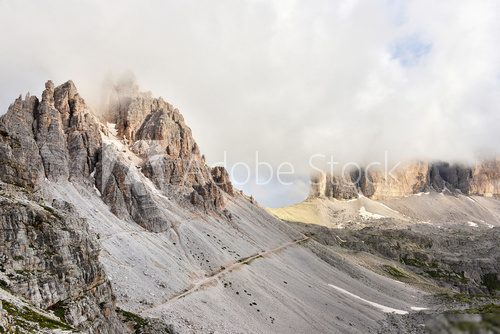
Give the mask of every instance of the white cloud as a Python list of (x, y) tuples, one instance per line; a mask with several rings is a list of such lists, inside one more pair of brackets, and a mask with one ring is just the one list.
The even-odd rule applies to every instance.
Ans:
[[(500, 137), (500, 34), (500, 5), (494, 1), (378, 1), (235, 1), (231, 0), (211, 1), (50, 1), (44, 2), (1, 0), (0, 5), (0, 106), (3, 111), (16, 96), (27, 91), (40, 95), (45, 80), (50, 78), (59, 83), (72, 78), (87, 99), (96, 104), (103, 78), (110, 74), (132, 69), (142, 87), (166, 98), (181, 109), (208, 159), (213, 162), (221, 160), (223, 151), (227, 149), (230, 161), (246, 161), (252, 165), (256, 150), (274, 165), (284, 161), (293, 161), (298, 171), (305, 173), (309, 155), (313, 153), (333, 154), (340, 159), (362, 161), (381, 157), (386, 149), (394, 159), (418, 158), (471, 159), (479, 151), (497, 150)], [(271, 191), (259, 190), (259, 199), (264, 205), (277, 203), (265, 193), (287, 193), (273, 185)], [(255, 185), (245, 188), (256, 192)]]

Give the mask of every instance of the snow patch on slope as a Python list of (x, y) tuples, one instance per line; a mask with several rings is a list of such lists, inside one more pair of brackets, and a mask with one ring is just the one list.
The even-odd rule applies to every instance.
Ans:
[(346, 290), (336, 286), (332, 284), (327, 284), (331, 287), (343, 293), (361, 301), (372, 306), (381, 310), (382, 312), (387, 313), (393, 313), (401, 315), (404, 315), (410, 313), (407, 311), (401, 310), (389, 307), (370, 301), (369, 301), (354, 294)]
[(386, 218), (385, 216), (370, 212), (366, 210), (364, 206), (361, 206), (359, 210), (359, 215), (364, 219), (379, 219)]
[(109, 131), (113, 136), (117, 136), (117, 132), (116, 125), (115, 123), (111, 123), (107, 122), (107, 128)]
[(429, 308), (421, 307), (416, 307), (412, 306), (411, 308), (410, 306), (411, 310), (418, 311), (426, 310)]

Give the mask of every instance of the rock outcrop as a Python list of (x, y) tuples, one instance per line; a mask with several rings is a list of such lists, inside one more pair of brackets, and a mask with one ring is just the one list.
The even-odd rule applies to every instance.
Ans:
[(325, 196), (329, 198), (344, 199), (350, 199), (358, 197), (358, 190), (356, 185), (356, 181), (351, 173), (345, 173), (343, 176), (341, 175), (324, 174), (316, 175), (311, 179), (311, 188), (310, 197), (316, 197)]
[(386, 176), (384, 172), (379, 170), (370, 171), (367, 177), (361, 179), (365, 182), (361, 187), (361, 191), (366, 196), (374, 199), (378, 199), (398, 197), (402, 197), (430, 190), (428, 180), (429, 166), (427, 163), (419, 162), (409, 164), (397, 169), (390, 175)]
[(160, 193), (182, 205), (190, 204), (199, 209), (221, 213), (224, 207), (223, 191), (232, 196), (232, 186), (226, 171), (214, 175), (206, 164), (194, 139), (190, 128), (185, 124), (184, 119), (178, 110), (161, 98), (152, 98), (150, 93), (142, 93), (132, 84), (116, 87), (115, 97), (109, 105), (104, 117), (115, 125), (116, 137), (123, 145), (123, 150), (130, 151), (130, 155), (135, 164), (133, 172), (130, 167), (130, 162), (115, 157), (109, 149), (103, 149), (102, 161), (97, 170), (97, 186), (103, 196), (104, 201), (112, 208), (114, 213), (123, 218), (130, 217), (139, 224), (151, 230), (158, 231), (165, 230), (173, 223), (162, 217), (168, 216), (158, 211), (152, 203), (154, 195), (142, 186), (141, 176), (148, 178)]
[(172, 227), (175, 218), (171, 216), (169, 212), (164, 209), (160, 202), (165, 202), (167, 194), (163, 195), (161, 191), (157, 190), (154, 185), (148, 187), (144, 184), (150, 180), (137, 167), (142, 161), (131, 161), (124, 155), (122, 151), (129, 152), (125, 146), (118, 148), (114, 144), (104, 143), (102, 150), (102, 160), (97, 164), (96, 173), (96, 186), (101, 195), (101, 199), (109, 206), (111, 211), (118, 217), (127, 221), (134, 222), (151, 231), (159, 232), (167, 230)]
[(234, 191), (229, 175), (227, 171), (224, 167), (220, 166), (216, 166), (216, 167), (211, 168), (211, 174), (214, 181), (221, 189), (227, 193), (232, 196), (234, 195)]
[(53, 180), (85, 179), (89, 177), (96, 165), (101, 147), (101, 140), (98, 123), (76, 91), (74, 84), (70, 81), (56, 88), (51, 81), (47, 81), (41, 103), (36, 97), (28, 96), (24, 99), (20, 97), (10, 106), (8, 111), (0, 120), (0, 154), (2, 161), (0, 180), (23, 187), (35, 188), (43, 177)]
[(483, 195), (488, 197), (499, 196), (500, 194), (500, 159), (496, 159), (492, 160), (487, 160), (477, 164), (472, 168), (471, 178), (469, 182), (469, 192), (472, 194), (476, 194)]
[(1, 159), (0, 168), (0, 179), (7, 183), (16, 185), (28, 189), (34, 189), (41, 178), (45, 176), (45, 173), (33, 129), (34, 117), (34, 111), (39, 107), (39, 102), (36, 97), (27, 95), (25, 99), (19, 97), (9, 108), (8, 112), (0, 118), (0, 155)]
[(0, 268), (2, 280), (13, 293), (23, 297), (36, 307), (54, 311), (71, 325), (85, 332), (94, 333), (122, 333), (122, 327), (116, 316), (114, 300), (110, 283), (98, 259), (99, 249), (95, 236), (89, 232), (86, 222), (75, 214), (74, 208), (68, 203), (56, 201), (47, 206), (40, 199), (21, 188), (12, 185), (2, 184), (0, 190)]
[[(40, 102), (36, 97), (19, 98), (10, 107), (7, 113), (0, 120), (0, 156), (2, 160), (0, 180), (34, 190), (43, 178), (53, 181), (77, 181), (96, 186), (103, 196), (103, 200), (112, 208), (113, 212), (122, 218), (129, 218), (145, 227), (155, 231), (167, 229), (172, 223), (164, 218), (164, 213), (155, 209), (153, 194), (143, 191), (142, 180), (137, 180), (138, 186), (133, 184), (137, 171), (131, 173), (130, 162), (117, 157), (109, 145), (103, 145), (101, 134), (110, 132), (93, 115), (71, 81), (57, 87), (48, 80)], [(232, 196), (232, 187), (226, 172), (218, 169), (214, 177), (202, 156), (189, 128), (178, 110), (161, 98), (152, 98), (150, 93), (141, 93), (134, 84), (118, 86), (116, 95), (108, 105), (104, 118), (114, 123), (117, 133), (115, 138), (132, 156), (139, 174), (148, 178), (162, 194), (182, 204), (189, 204), (206, 211), (221, 212), (224, 207), (224, 197), (221, 190)], [(216, 184), (221, 182), (221, 188)]]

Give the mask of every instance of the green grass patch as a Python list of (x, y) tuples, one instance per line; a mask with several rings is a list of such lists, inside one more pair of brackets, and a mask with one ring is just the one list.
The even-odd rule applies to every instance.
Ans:
[(438, 296), (438, 297), (449, 300), (454, 302), (465, 303), (471, 303), (475, 300), (474, 296), (468, 294), (458, 293), (456, 294), (443, 294)]
[(3, 308), (9, 315), (13, 316), (16, 320), (16, 324), (24, 328), (30, 324), (28, 323), (35, 323), (40, 327), (46, 329), (53, 329), (72, 330), (73, 328), (67, 324), (60, 321), (55, 320), (45, 316), (26, 307), (20, 308), (11, 303), (7, 301), (2, 300), (2, 304)]
[(118, 308), (115, 308), (117, 313), (125, 322), (129, 322), (133, 324), (133, 327), (136, 333), (139, 333), (141, 329), (145, 327), (148, 323), (148, 320), (143, 318), (140, 316), (134, 313)]
[(52, 311), (61, 321), (66, 321), (65, 319), (65, 315), (67, 307), (65, 303), (62, 301), (60, 301), (55, 304), (51, 306), (50, 306), (48, 310)]
[(24, 276), (29, 276), (33, 273), (31, 271), (25, 270), (15, 270), (15, 272), (17, 275)]
[(10, 292), (9, 286), (7, 282), (1, 279), (0, 280), (0, 288), (6, 291), (9, 291)]
[(491, 304), (484, 305), (464, 310), (464, 313), (473, 314), (497, 314), (500, 318), (500, 304), (495, 304), (491, 303)]
[(398, 268), (393, 266), (387, 265), (383, 265), (382, 268), (385, 272), (392, 276), (396, 278), (411, 278), (411, 276), (406, 273)]
[(438, 267), (438, 263), (434, 262), (436, 261), (429, 262), (415, 258), (411, 258), (406, 256), (400, 258), (400, 262), (406, 265), (413, 266), (419, 268), (436, 268)]
[(424, 272), (430, 277), (436, 279), (445, 279), (451, 281), (458, 281), (464, 283), (468, 282), (468, 279), (464, 277), (464, 276), (461, 272), (461, 274), (451, 271), (447, 271), (442, 269), (436, 268), (438, 269), (434, 269), (424, 270)]
[(497, 275), (497, 273), (489, 273), (482, 276), (482, 284), (487, 287), (490, 292), (494, 292), (495, 291), (500, 290), (500, 280), (498, 280)]
[(463, 303), (461, 304), (482, 303), (492, 301), (500, 300), (500, 298), (496, 297), (492, 295), (484, 294), (477, 294), (457, 293), (445, 293), (441, 294), (434, 295), (438, 298), (451, 302)]
[(491, 332), (498, 332), (500, 329), (500, 304), (493, 304), (493, 303), (462, 310), (455, 310), (448, 312), (454, 314), (477, 314), (481, 315), (481, 322), (460, 321), (455, 324), (456, 327), (461, 330), (470, 333), (474, 333), (479, 331), (477, 330), (485, 330)]

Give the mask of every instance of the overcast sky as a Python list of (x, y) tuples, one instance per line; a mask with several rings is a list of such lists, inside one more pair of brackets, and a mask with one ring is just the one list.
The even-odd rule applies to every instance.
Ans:
[[(312, 154), (334, 155), (334, 160), (363, 162), (383, 158), (385, 150), (389, 152), (390, 159), (437, 159), (472, 160), (481, 152), (499, 153), (500, 134), (500, 1), (375, 0), (357, 1), (216, 0), (206, 1), (44, 1), (0, 0), (0, 107), (3, 113), (16, 96), (27, 91), (40, 96), (45, 81), (50, 78), (57, 84), (73, 79), (84, 97), (96, 108), (103, 79), (132, 70), (142, 89), (161, 95), (180, 109), (210, 164), (222, 161), (225, 150), (230, 165), (242, 161), (254, 166), (256, 150), (261, 161), (267, 161), (274, 167), (285, 161), (293, 163), (296, 173), (293, 186), (280, 186), (275, 179), (269, 186), (257, 186), (254, 180), (240, 188), (253, 195), (265, 206), (277, 206), (301, 200), (307, 195), (307, 163)], [(235, 177), (243, 173), (242, 168), (236, 168)]]

